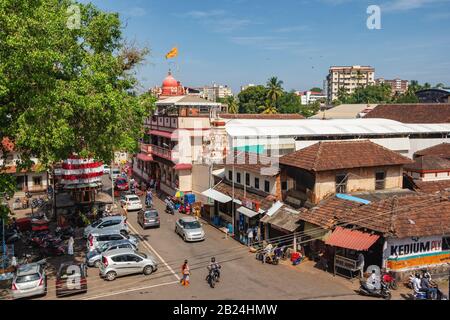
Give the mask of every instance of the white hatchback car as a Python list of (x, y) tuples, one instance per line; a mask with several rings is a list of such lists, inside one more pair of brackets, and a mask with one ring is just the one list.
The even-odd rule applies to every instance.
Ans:
[(126, 195), (119, 201), (121, 202), (121, 206), (124, 207), (126, 203), (128, 211), (137, 210), (141, 210), (143, 207), (141, 201), (138, 196), (134, 195)]

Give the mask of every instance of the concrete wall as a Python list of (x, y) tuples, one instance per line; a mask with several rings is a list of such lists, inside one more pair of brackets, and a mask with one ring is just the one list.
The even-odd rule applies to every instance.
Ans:
[(191, 170), (180, 170), (179, 172), (178, 170), (179, 178), (179, 189), (184, 192), (188, 192), (192, 191), (192, 179)]
[(202, 195), (201, 193), (206, 190), (210, 189), (210, 179), (211, 181), (211, 186), (214, 184), (213, 180), (210, 173), (210, 165), (193, 165), (192, 172), (192, 192), (196, 195), (196, 199), (204, 203), (208, 203), (208, 198)]
[[(244, 172), (243, 170), (235, 169), (234, 175), (235, 183), (237, 183), (236, 177), (239, 172), (241, 175), (241, 180), (240, 184), (244, 186), (245, 180), (245, 173), (248, 173), (250, 176), (250, 187), (265, 192), (265, 180), (269, 181), (270, 185), (269, 194), (275, 195), (279, 194), (276, 192), (281, 189), (280, 180), (275, 176), (264, 176), (250, 172)], [(229, 172), (233, 171), (231, 165), (230, 167), (226, 167), (225, 172), (225, 179), (229, 179)], [(255, 178), (259, 178), (259, 188), (255, 188)]]
[(378, 171), (386, 171), (385, 185), (385, 189), (389, 189), (402, 188), (402, 170), (401, 166), (390, 166), (388, 167), (359, 168), (339, 171), (326, 171), (317, 173), (316, 178), (316, 183), (314, 189), (314, 197), (313, 202), (316, 203), (325, 197), (336, 192), (336, 174), (347, 174), (349, 173), (347, 185), (347, 193), (361, 191), (368, 191), (375, 190), (375, 173)]

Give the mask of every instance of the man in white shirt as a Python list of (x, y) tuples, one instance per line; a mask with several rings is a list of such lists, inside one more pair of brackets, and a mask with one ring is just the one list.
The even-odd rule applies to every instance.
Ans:
[(420, 293), (421, 291), (421, 281), (419, 273), (418, 275), (417, 273), (412, 281), (413, 287), (414, 292), (416, 293)]

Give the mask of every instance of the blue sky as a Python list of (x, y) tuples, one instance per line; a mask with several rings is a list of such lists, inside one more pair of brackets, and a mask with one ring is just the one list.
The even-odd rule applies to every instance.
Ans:
[[(227, 84), (237, 91), (241, 85), (249, 83), (264, 84), (269, 77), (276, 76), (283, 80), (285, 89), (307, 90), (314, 86), (322, 86), (330, 65), (370, 65), (376, 68), (376, 77), (413, 79), (434, 84), (442, 82), (450, 86), (450, 0), (290, 0), (169, 0), (93, 0), (94, 4), (105, 10), (119, 12), (123, 20), (125, 37), (151, 49), (147, 64), (139, 68), (138, 76), (144, 88), (160, 85), (169, 68), (173, 69), (174, 76), (187, 86), (202, 86), (213, 82)], [(370, 30), (366, 27), (367, 7), (372, 4), (379, 5), (381, 9), (381, 30)], [(168, 62), (163, 56), (174, 46), (179, 46), (179, 57)]]

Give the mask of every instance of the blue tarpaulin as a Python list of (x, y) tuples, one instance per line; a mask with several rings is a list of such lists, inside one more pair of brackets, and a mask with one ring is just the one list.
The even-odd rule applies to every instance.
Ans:
[(357, 197), (345, 194), (338, 194), (340, 193), (336, 194), (336, 197), (340, 199), (356, 202), (365, 204), (369, 204), (370, 202), (370, 201)]

